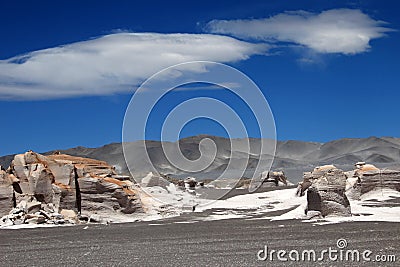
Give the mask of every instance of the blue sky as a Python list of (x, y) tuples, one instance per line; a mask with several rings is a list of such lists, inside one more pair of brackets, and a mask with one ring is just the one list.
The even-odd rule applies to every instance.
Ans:
[[(209, 60), (225, 63), (238, 69), (250, 77), (260, 87), (274, 114), (278, 140), (299, 140), (323, 142), (344, 137), (399, 136), (400, 129), (399, 116), (400, 48), (400, 22), (398, 1), (204, 1), (192, 3), (188, 1), (138, 1), (3, 1), (0, 5), (0, 29), (1, 33), (0, 54), (0, 110), (2, 117), (0, 140), (0, 155), (22, 152), (29, 149), (41, 152), (49, 150), (80, 146), (94, 147), (121, 141), (121, 129), (125, 110), (135, 89), (144, 79), (163, 68), (188, 60)], [(181, 133), (182, 137), (203, 133), (208, 134), (225, 135), (223, 128), (207, 119), (188, 124)], [(208, 90), (185, 90), (172, 96), (175, 101), (206, 94), (223, 96), (223, 92)], [(248, 125), (250, 136), (257, 137), (258, 131), (250, 118)], [(149, 134), (148, 139), (159, 139), (159, 131)], [(151, 126), (158, 130), (160, 120), (155, 119)], [(248, 111), (238, 106), (245, 118)]]

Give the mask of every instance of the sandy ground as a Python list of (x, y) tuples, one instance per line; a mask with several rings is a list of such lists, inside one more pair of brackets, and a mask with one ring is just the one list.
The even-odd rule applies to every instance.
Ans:
[(271, 249), (299, 250), (312, 249), (318, 251), (331, 247), (336, 248), (337, 239), (344, 238), (348, 241), (348, 249), (369, 250), (373, 251), (373, 255), (395, 255), (400, 260), (400, 224), (383, 222), (357, 222), (323, 225), (314, 225), (296, 220), (276, 221), (256, 220), (256, 218), (193, 222), (192, 217), (198, 217), (198, 214), (187, 214), (183, 216), (159, 221), (106, 225), (74, 226), (70, 227), (5, 230), (1, 230), (0, 261), (2, 266), (119, 266), (282, 266), (308, 266), (312, 265), (329, 266), (398, 266), (398, 262), (379, 264), (375, 262), (334, 262), (326, 260), (319, 262), (296, 262), (260, 261), (255, 254), (266, 245)]
[[(47, 228), (19, 229), (0, 229), (0, 258), (1, 266), (74, 266), (78, 265), (91, 266), (279, 266), (397, 266), (400, 259), (400, 192), (388, 190), (380, 190), (364, 195), (360, 201), (351, 201), (354, 217), (336, 217), (313, 220), (303, 220), (306, 197), (295, 197), (296, 188), (283, 188), (279, 190), (267, 190), (259, 193), (243, 195), (241, 190), (234, 190), (231, 197), (198, 206), (194, 212), (185, 212), (179, 216), (165, 218), (157, 220), (157, 216), (141, 222), (104, 225), (96, 224)], [(328, 257), (316, 262), (304, 261), (292, 261), (280, 262), (275, 255), (274, 260), (259, 261), (256, 253), (267, 246), (271, 250), (301, 251), (313, 249), (318, 252), (330, 248), (337, 249), (337, 240), (345, 238), (347, 242), (347, 249), (363, 251), (372, 250), (371, 260), (376, 260), (375, 256), (395, 256), (398, 262), (379, 262), (330, 261)]]

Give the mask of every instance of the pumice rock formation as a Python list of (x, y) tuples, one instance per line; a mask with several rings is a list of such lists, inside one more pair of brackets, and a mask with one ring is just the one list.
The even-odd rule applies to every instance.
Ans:
[(16, 155), (7, 171), (1, 168), (0, 175), (0, 216), (5, 215), (0, 223), (32, 223), (56, 223), (65, 220), (69, 222), (78, 222), (78, 218), (86, 218), (80, 213), (103, 213), (118, 212), (129, 214), (141, 210), (141, 204), (135, 187), (128, 177), (118, 175), (113, 167), (102, 161), (57, 153), (46, 156), (31, 151), (24, 154)]
[(298, 196), (304, 196), (307, 192), (307, 204), (306, 215), (311, 211), (318, 211), (318, 214), (314, 212), (311, 214), (325, 216), (330, 215), (351, 216), (351, 211), (348, 199), (355, 200), (361, 200), (363, 195), (369, 192), (379, 190), (391, 190), (400, 191), (400, 171), (394, 170), (380, 169), (373, 165), (362, 162), (357, 162), (353, 171), (344, 172), (333, 165), (328, 165), (317, 167), (311, 172), (305, 172), (303, 176), (303, 181), (298, 184), (297, 193)]
[(389, 189), (400, 191), (400, 171), (396, 170), (379, 169), (373, 165), (363, 162), (359, 162), (355, 164), (356, 169), (351, 173), (353, 173), (352, 178), (356, 179), (353, 183), (351, 190), (353, 195), (357, 196), (358, 198), (367, 193), (374, 190)]
[(326, 165), (324, 166), (316, 167), (313, 171), (304, 173), (304, 180), (298, 185), (297, 195), (302, 196), (307, 189), (307, 203), (306, 214), (310, 213), (314, 216), (316, 211), (322, 216), (351, 216), (351, 212), (350, 203), (345, 194), (346, 184), (346, 176), (344, 172), (333, 165)]
[(256, 189), (262, 187), (269, 187), (286, 186), (293, 185), (287, 178), (284, 172), (282, 171), (265, 171), (261, 173), (259, 177), (253, 185), (250, 186), (254, 189)]
[(271, 186), (285, 186), (291, 184), (287, 179), (283, 171), (268, 171), (261, 173), (262, 177), (261, 182), (262, 180), (262, 186), (270, 187)]

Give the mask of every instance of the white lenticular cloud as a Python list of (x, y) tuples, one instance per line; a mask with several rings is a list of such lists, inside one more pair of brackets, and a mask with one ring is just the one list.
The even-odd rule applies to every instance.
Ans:
[(382, 37), (392, 29), (384, 27), (387, 23), (373, 19), (359, 10), (355, 9), (332, 9), (318, 14), (302, 11), (285, 12), (268, 18), (259, 19), (237, 20), (213, 20), (207, 24), (206, 30), (212, 33), (225, 34), (234, 36), (245, 39), (250, 39), (274, 42), (286, 42), (298, 44), (312, 49), (320, 53), (331, 53), (354, 54), (361, 53), (369, 50), (370, 46), (370, 40)]
[(130, 92), (151, 75), (166, 67), (183, 62), (200, 60), (205, 61), (214, 61), (226, 63), (245, 60), (253, 55), (266, 53), (268, 49), (267, 44), (254, 44), (238, 40), (230, 37), (207, 34), (169, 34), (147, 33), (117, 33), (98, 38), (34, 52), (4, 60), (0, 60), (0, 99), (17, 100), (46, 99), (93, 95), (106, 95), (116, 93)]

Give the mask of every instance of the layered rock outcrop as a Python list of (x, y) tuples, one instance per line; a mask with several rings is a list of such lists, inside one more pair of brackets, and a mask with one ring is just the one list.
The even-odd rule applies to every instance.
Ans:
[(400, 191), (400, 171), (396, 170), (379, 169), (373, 165), (362, 162), (358, 162), (354, 171), (352, 177), (357, 179), (353, 186), (352, 190), (354, 195), (360, 196), (371, 191), (375, 190), (386, 189), (390, 189)]
[(332, 165), (328, 165), (317, 167), (311, 172), (304, 173), (303, 181), (299, 183), (297, 191), (297, 196), (303, 196), (307, 191), (307, 205), (306, 214), (310, 211), (319, 211), (321, 216), (334, 215), (347, 216), (351, 215), (350, 205), (348, 198), (352, 200), (361, 200), (362, 196), (370, 191), (388, 189), (400, 192), (400, 171), (392, 170), (380, 169), (373, 165), (362, 162), (355, 163), (355, 170), (347, 172), (346, 173)]
[[(77, 214), (83, 212), (120, 212), (128, 214), (141, 210), (141, 204), (135, 187), (129, 179), (116, 173), (115, 168), (102, 161), (57, 153), (53, 155), (45, 156), (28, 150), (25, 154), (16, 155), (7, 171), (1, 168), (0, 175), (0, 215), (5, 215), (13, 208), (12, 214), (20, 203), (27, 203), (27, 207), (33, 203), (37, 203), (37, 212), (48, 210), (58, 215), (63, 210), (75, 210)], [(19, 208), (19, 213), (30, 214), (30, 211), (24, 208)]]
[(312, 172), (308, 172), (304, 174), (303, 182), (299, 183), (297, 194), (301, 196), (307, 191), (307, 203), (306, 214), (312, 211), (314, 215), (316, 210), (322, 217), (334, 215), (337, 216), (351, 216), (351, 212), (350, 203), (345, 194), (346, 184), (346, 176), (344, 172), (332, 165), (324, 165), (326, 166), (316, 167)]
[(378, 171), (372, 171), (363, 173), (360, 178), (361, 188), (361, 194), (364, 194), (370, 191), (377, 189), (389, 188), (400, 192), (400, 171), (392, 170), (380, 170)]

